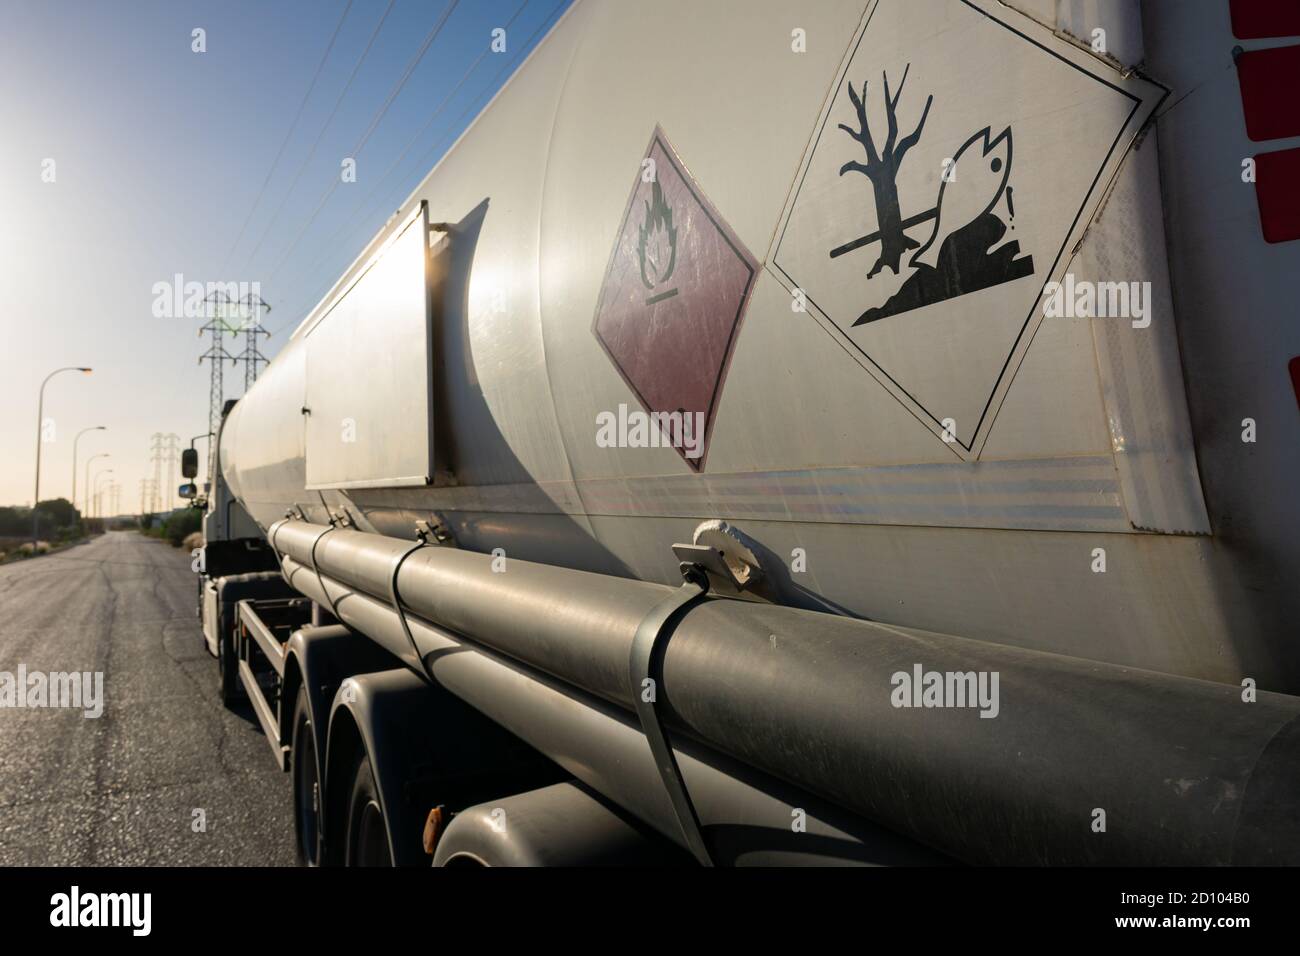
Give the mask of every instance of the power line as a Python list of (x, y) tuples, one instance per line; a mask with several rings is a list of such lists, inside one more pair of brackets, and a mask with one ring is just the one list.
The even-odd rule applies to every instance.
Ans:
[[(320, 265), (330, 249), (334, 247), (340, 235), (353, 226), (357, 215), (368, 205), (395, 170), (406, 157), (411, 148), (427, 133), (433, 123), (468, 80), (491, 50), (490, 41), (481, 53), (468, 68), (457, 83), (443, 99), (420, 129), (408, 141), (371, 190), (357, 205), (340, 226), (323, 245), (321, 254), (310, 267), (314, 270)], [(504, 26), (507, 31), (527, 7), (530, 0), (524, 0)]]
[(272, 164), (239, 231), (226, 256), (220, 271), (224, 271), (242, 239), (278, 166), (287, 146), (301, 119), (302, 115), (340, 33), (354, 0), (347, 0), (344, 9), (299, 106), (292, 122), (276, 154)]
[[(568, 0), (560, 0), (519, 49), (520, 55), (502, 67), (476, 98), (469, 104), (452, 125), (449, 131), (436, 141), (423, 155), (415, 169), (424, 171), (420, 175), (427, 175), (431, 159), (438, 150), (446, 145), (451, 136), (459, 131), (461, 122), (468, 116), (481, 110), (487, 100), (503, 87), (502, 79), (505, 74), (511, 73), (518, 68), (536, 40), (555, 23), (557, 14), (568, 6)], [(337, 279), (337, 275), (331, 273), (320, 290), (308, 303), (308, 308), (314, 306)], [(272, 334), (277, 335), (301, 321), (300, 317), (276, 329)]]
[[(426, 36), (420, 48), (414, 56), (380, 108), (373, 117), (367, 129), (349, 155), (354, 161), (420, 62), (435, 38), (439, 35), (453, 11), (457, 7), (459, 0), (451, 0), (441, 16)], [(335, 176), (309, 218), (299, 230), (268, 279), (270, 283), (287, 262), (303, 237), (341, 182), (341, 177)]]
[(383, 118), (421, 60), (446, 23), (451, 14), (457, 7), (459, 0), (452, 0), (438, 21), (426, 36), (419, 50), (408, 64), (404, 72), (375, 116), (352, 152), (353, 157), (358, 154)]
[(396, 0), (389, 0), (388, 4), (371, 34), (365, 48), (355, 65), (329, 116), (326, 120), (289, 187), (282, 195), (281, 200), (249, 257), (248, 262), (253, 261), (287, 201), (313, 158), (325, 133), (332, 122), (355, 79), (360, 68), (367, 58), (377, 36), (393, 7)]
[[(477, 112), (483, 108), (482, 101), (495, 95), (505, 84), (499, 82), (506, 73), (512, 73), (522, 62), (525, 57), (522, 51), (531, 51), (532, 44), (537, 40), (539, 36), (552, 26), (557, 13), (567, 6), (568, 0), (561, 0), (534, 31), (521, 47), (521, 56), (502, 67), (480, 96), (477, 102), (464, 110), (451, 129), (455, 130), (459, 125), (460, 121), (472, 112)], [(426, 170), (420, 174), (422, 178), (426, 175), (436, 151), (449, 136), (445, 135), (442, 139), (423, 154), (416, 166), (416, 170)]]

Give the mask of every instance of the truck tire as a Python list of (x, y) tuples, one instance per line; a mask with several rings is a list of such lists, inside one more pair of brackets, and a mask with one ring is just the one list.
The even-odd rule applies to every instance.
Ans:
[(221, 702), (227, 709), (233, 709), (238, 701), (242, 700), (245, 696), (238, 672), (238, 661), (233, 649), (233, 633), (222, 633), (218, 639), (218, 690)]
[(348, 867), (370, 866), (393, 866), (388, 840), (387, 827), (369, 758), (363, 751), (359, 756), (353, 775), (347, 811), (343, 861)]
[(297, 695), (293, 718), (290, 755), (293, 791), (295, 826), (295, 849), (300, 865), (314, 867), (320, 865), (320, 795), (317, 753), (306, 688), (300, 685)]

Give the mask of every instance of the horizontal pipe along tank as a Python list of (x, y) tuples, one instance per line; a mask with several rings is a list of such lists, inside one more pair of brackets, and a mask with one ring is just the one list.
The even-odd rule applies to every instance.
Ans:
[[(984, 863), (1203, 864), (1300, 863), (1300, 827), (1291, 811), (1300, 796), (1300, 700), (1265, 692), (1246, 703), (1239, 688), (771, 605), (714, 598), (693, 607), (678, 623), (662, 657), (662, 698), (670, 729), (959, 860)], [(424, 622), (630, 712), (634, 703), (626, 666), (637, 627), (668, 588), (513, 560), (507, 574), (493, 574), (490, 556), (430, 546), (408, 556), (397, 575), (397, 596), (413, 621)], [(351, 605), (369, 604), (370, 628), (386, 618), (389, 633), (398, 625), (387, 592), (396, 559), (410, 544), (367, 534), (286, 520), (271, 535), (295, 587), (320, 600), (319, 575), (340, 589), (330, 600), (346, 622)], [(899, 707), (899, 674), (912, 676), (918, 666), (925, 672), (997, 675), (995, 707)], [(488, 697), (472, 702), (490, 716), (509, 701)], [(421, 660), (437, 649), (412, 628)]]

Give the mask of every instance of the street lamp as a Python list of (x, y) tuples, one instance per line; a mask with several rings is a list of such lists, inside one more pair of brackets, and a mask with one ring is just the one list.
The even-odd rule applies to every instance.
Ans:
[(87, 489), (88, 499), (88, 506), (90, 513), (95, 510), (94, 492), (98, 485), (99, 480), (103, 475), (113, 473), (111, 469), (97, 471), (94, 473), (93, 478)]
[(74, 440), (73, 470), (72, 473), (72, 495), (71, 499), (74, 509), (76, 504), (76, 478), (77, 446), (80, 439), (86, 432), (94, 430), (106, 430), (106, 426), (93, 426), (82, 430), (77, 434)]
[(94, 484), (94, 494), (96, 517), (102, 517), (102, 513), (99, 484), (100, 479), (106, 476), (110, 476), (114, 473), (112, 468), (96, 473)]
[(88, 367), (64, 367), (52, 371), (43, 381), (39, 390), (38, 407), (38, 420), (36, 454), (35, 489), (33, 504), (33, 527), (32, 536), (34, 553), (37, 547), (38, 537), (39, 503), (39, 489), (42, 428), (43, 424), (43, 398), (45, 387), (50, 379), (61, 372), (74, 371), (90, 374), (93, 370)]
[(110, 453), (101, 453), (90, 457), (86, 463), (85, 498), (83, 513), (86, 517), (89, 517), (89, 512), (91, 489), (90, 475), (89, 473), (91, 463), (98, 458), (111, 457)]

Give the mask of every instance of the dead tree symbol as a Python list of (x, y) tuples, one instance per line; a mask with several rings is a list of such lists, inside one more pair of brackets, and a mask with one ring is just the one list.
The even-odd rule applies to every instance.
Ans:
[(879, 257), (868, 274), (869, 279), (887, 265), (898, 275), (900, 259), (906, 251), (918, 247), (918, 243), (906, 235), (899, 204), (896, 178), (901, 161), (907, 152), (919, 139), (933, 99), (932, 95), (928, 96), (921, 118), (912, 133), (897, 141), (896, 107), (906, 80), (909, 63), (897, 90), (891, 98), (887, 75), (882, 71), (888, 130), (884, 148), (878, 156), (869, 128), (866, 109), (867, 81), (863, 81), (861, 97), (854, 90), (851, 80), (847, 82), (848, 95), (857, 113), (860, 131), (842, 123), (837, 125), (865, 148), (868, 162), (849, 161), (839, 169), (840, 176), (849, 171), (859, 172), (870, 178), (873, 188), (881, 248)]

